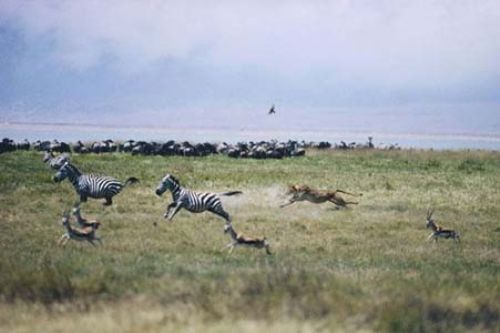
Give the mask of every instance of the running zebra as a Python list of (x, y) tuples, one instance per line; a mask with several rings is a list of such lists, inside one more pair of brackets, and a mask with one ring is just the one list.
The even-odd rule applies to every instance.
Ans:
[(55, 170), (59, 170), (65, 162), (69, 162), (70, 159), (68, 154), (64, 153), (57, 156), (56, 156), (51, 152), (45, 151), (44, 153), (43, 162), (48, 164), (51, 168)]
[(68, 178), (77, 192), (80, 196), (80, 202), (86, 202), (88, 197), (95, 198), (105, 198), (106, 202), (102, 203), (107, 206), (112, 204), (112, 197), (119, 193), (125, 186), (139, 182), (138, 178), (132, 177), (128, 178), (124, 184), (114, 178), (103, 176), (99, 176), (91, 174), (83, 174), (74, 165), (69, 162), (65, 162), (52, 179), (56, 182), (60, 182), (65, 179)]
[(183, 208), (193, 213), (199, 213), (207, 210), (225, 219), (227, 225), (231, 225), (231, 217), (223, 208), (220, 199), (218, 195), (230, 196), (243, 193), (240, 191), (235, 191), (220, 193), (219, 194), (207, 192), (196, 192), (183, 188), (175, 177), (169, 174), (167, 174), (160, 182), (155, 192), (159, 197), (168, 189), (172, 194), (173, 202), (167, 206), (167, 210), (164, 217), (171, 221), (178, 211)]

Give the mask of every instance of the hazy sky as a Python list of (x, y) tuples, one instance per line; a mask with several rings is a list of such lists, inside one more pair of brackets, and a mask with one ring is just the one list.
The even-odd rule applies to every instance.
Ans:
[[(456, 131), (471, 131), (470, 126), (489, 132), (500, 132), (500, 0), (466, 0), (297, 1), (209, 1), (134, 1), (130, 0), (102, 1), (43, 1), (0, 0), (0, 120), (20, 120), (136, 124), (171, 127), (214, 126), (237, 128), (260, 127), (329, 128), (388, 129), (434, 126), (456, 126)], [(266, 110), (274, 103), (278, 113), (272, 121), (266, 115)]]

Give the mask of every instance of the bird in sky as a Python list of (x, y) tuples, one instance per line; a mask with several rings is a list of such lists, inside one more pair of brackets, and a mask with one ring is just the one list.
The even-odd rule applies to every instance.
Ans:
[(274, 114), (276, 113), (274, 104), (273, 104), (268, 113), (269, 115)]

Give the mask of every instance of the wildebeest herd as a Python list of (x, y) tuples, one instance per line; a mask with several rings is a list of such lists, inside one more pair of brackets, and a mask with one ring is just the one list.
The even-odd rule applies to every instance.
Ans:
[[(31, 143), (26, 140), (20, 143), (17, 143), (10, 139), (4, 138), (0, 144), (0, 153), (18, 150), (28, 150), (33, 149), (37, 151), (44, 151), (52, 153), (67, 153), (72, 152), (81, 154), (92, 153), (98, 154), (120, 152), (135, 155), (185, 156), (205, 156), (213, 154), (220, 154), (235, 158), (252, 158), (261, 159), (272, 158), (279, 159), (287, 157), (296, 157), (305, 155), (306, 144), (290, 140), (287, 142), (279, 142), (275, 140), (270, 141), (250, 142), (242, 142), (235, 144), (229, 144), (224, 142), (218, 143), (192, 143), (185, 141), (179, 142), (172, 140), (164, 142), (153, 142), (128, 140), (123, 142), (116, 143), (112, 140), (97, 141), (85, 144), (81, 140), (73, 144), (56, 141), (36, 141)], [(329, 147), (329, 144), (323, 143), (319, 143), (320, 148)]]
[(234, 158), (253, 158), (257, 159), (295, 157), (304, 156), (307, 148), (348, 150), (359, 149), (381, 149), (388, 150), (399, 149), (398, 144), (374, 147), (371, 136), (366, 143), (343, 142), (332, 144), (326, 141), (312, 142), (289, 140), (281, 143), (276, 140), (253, 142), (240, 142), (233, 144), (224, 142), (218, 143), (193, 143), (186, 141), (177, 141), (171, 140), (164, 142), (127, 140), (123, 142), (115, 142), (111, 139), (84, 143), (80, 140), (73, 144), (57, 141), (39, 140), (30, 143), (27, 139), (19, 143), (5, 137), (0, 143), (0, 153), (18, 150), (29, 150), (44, 151), (56, 153), (68, 153), (72, 152), (81, 154), (90, 153), (100, 154), (105, 153), (121, 152), (136, 155), (187, 156), (205, 156), (213, 154), (222, 154)]

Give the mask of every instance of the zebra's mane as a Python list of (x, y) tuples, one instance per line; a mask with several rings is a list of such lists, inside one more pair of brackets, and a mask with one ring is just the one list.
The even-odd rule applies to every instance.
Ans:
[(170, 177), (174, 183), (180, 186), (180, 181), (174, 176), (170, 174)]
[(65, 163), (65, 166), (70, 169), (73, 173), (79, 176), (82, 174), (80, 170), (74, 165), (68, 161), (68, 162)]

